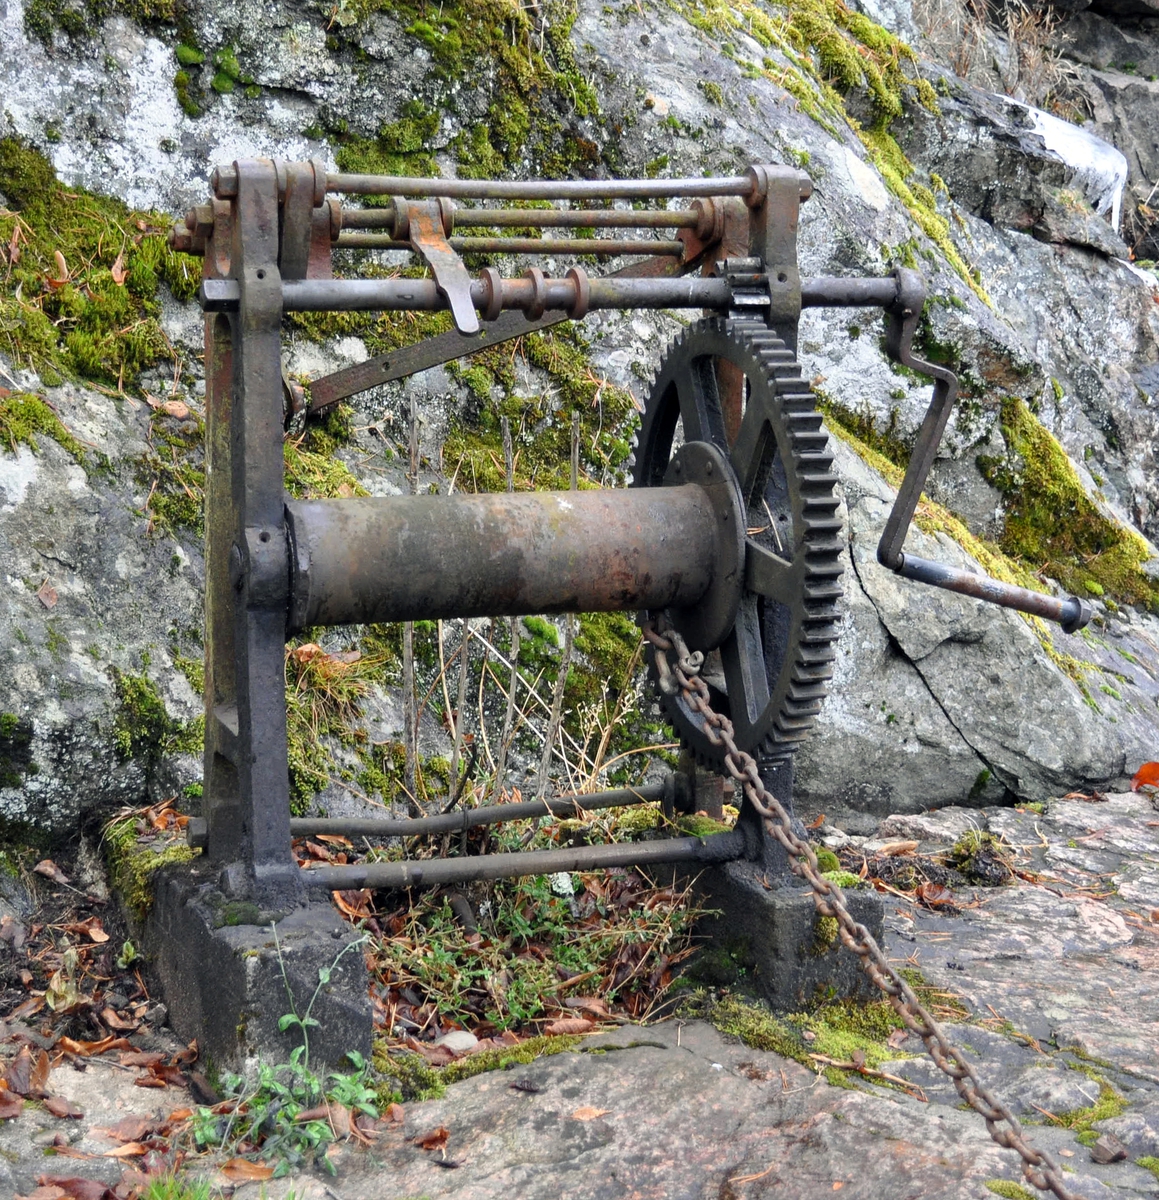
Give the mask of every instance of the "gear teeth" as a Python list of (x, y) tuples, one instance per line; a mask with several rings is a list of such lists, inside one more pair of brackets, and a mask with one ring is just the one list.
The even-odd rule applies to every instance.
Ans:
[[(636, 483), (657, 479), (665, 464), (664, 425), (673, 421), (674, 380), (698, 358), (721, 357), (741, 368), (750, 383), (750, 401), (769, 405), (769, 419), (785, 470), (793, 514), (793, 558), (803, 571), (797, 598), (787, 606), (790, 616), (786, 650), (769, 684), (770, 698), (763, 712), (738, 742), (755, 755), (763, 751), (790, 752), (805, 739), (824, 700), (833, 673), (843, 594), (841, 554), (845, 547), (828, 433), (794, 353), (760, 320), (733, 317), (705, 319), (677, 334), (653, 381), (639, 436), (632, 439), (630, 461)], [(723, 753), (708, 742), (702, 717), (688, 710), (680, 697), (659, 697), (682, 742), (700, 764), (723, 769)], [(650, 678), (657, 683), (654, 655), (649, 647), (647, 657)]]

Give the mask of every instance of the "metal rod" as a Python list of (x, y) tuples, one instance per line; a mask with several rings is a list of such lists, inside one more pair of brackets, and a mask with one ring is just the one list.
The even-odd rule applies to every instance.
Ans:
[(642, 180), (512, 181), (418, 178), (353, 174), (328, 174), (326, 191), (350, 194), (528, 200), (551, 199), (581, 200), (638, 199), (680, 197), (750, 196), (758, 186), (755, 176), (745, 176)]
[(897, 573), (906, 578), (1044, 618), (1060, 624), (1065, 632), (1073, 633), (1087, 624), (1093, 615), (1092, 605), (1073, 596), (1061, 599), (1002, 582), (987, 576), (976, 574), (941, 563), (903, 553)]
[[(452, 249), (461, 253), (491, 253), (617, 256), (640, 255), (656, 255), (681, 256), (684, 250), (683, 242), (666, 240), (570, 239), (495, 237), (452, 237), (448, 240)], [(391, 235), (360, 232), (350, 233), (342, 232), (334, 245), (340, 249), (412, 250), (410, 242), (397, 240)]]
[(407, 837), (438, 833), (465, 831), (476, 827), (535, 817), (572, 815), (576, 813), (662, 801), (668, 783), (658, 783), (632, 788), (611, 790), (582, 795), (569, 795), (550, 799), (495, 805), (411, 819), (291, 818), (291, 836), (305, 836), (323, 834), (374, 838)]
[(695, 483), (676, 486), (632, 489), (378, 497), (288, 502), (285, 507), (292, 546), (288, 629), (295, 631), (309, 626), (459, 617), (680, 608), (698, 603), (713, 581), (720, 528), (709, 494)]
[[(395, 311), (404, 310), (437, 311), (450, 307), (432, 279), (312, 279), (283, 282), (283, 311)], [(733, 295), (726, 279), (693, 277), (648, 279), (616, 277), (590, 279), (589, 308), (618, 309), (637, 307), (727, 309)], [(503, 279), (502, 284), (502, 308), (529, 310), (540, 302), (531, 279)], [(545, 279), (544, 309), (570, 310), (575, 304), (576, 288), (572, 279)], [(471, 300), (481, 311), (488, 300), (488, 287), (477, 279), (471, 283)]]
[[(468, 209), (456, 208), (453, 213), (453, 228), (500, 227), (566, 228), (695, 228), (702, 217), (691, 209), (673, 211), (661, 210), (586, 209), (552, 210), (496, 209)], [(395, 211), (392, 205), (373, 208), (346, 208), (341, 212), (341, 230), (394, 229)]]
[(886, 307), (895, 303), (898, 293), (898, 281), (894, 276), (882, 278), (816, 277), (802, 279), (801, 286), (803, 307)]
[(518, 852), (469, 857), (322, 867), (301, 870), (301, 880), (306, 887), (333, 890), (369, 888), (393, 889), (461, 884), (472, 881), (616, 867), (685, 863), (705, 865), (739, 859), (745, 855), (746, 843), (743, 832), (733, 831), (703, 838), (689, 837), (554, 850)]

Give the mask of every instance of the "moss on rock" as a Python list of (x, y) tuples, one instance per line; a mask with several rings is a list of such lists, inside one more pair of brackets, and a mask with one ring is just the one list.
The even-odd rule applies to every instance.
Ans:
[(1159, 611), (1159, 587), (1140, 570), (1152, 555), (1147, 544), (1135, 531), (1114, 521), (1087, 493), (1068, 455), (1021, 398), (1011, 397), (1003, 401), (999, 423), (1009, 451), (1002, 458), (980, 457), (977, 463), (985, 479), (1004, 495), (1005, 523), (1001, 544), (1003, 551), (1033, 568), (1047, 566), (1051, 575), (1067, 589), (1079, 595), (1106, 595), (1121, 603), (1128, 603)]
[(120, 896), (130, 916), (139, 923), (145, 919), (153, 903), (152, 876), (162, 867), (191, 860), (199, 853), (181, 841), (148, 841), (139, 839), (136, 816), (131, 814), (113, 820), (104, 829), (103, 844), (111, 884)]
[(192, 299), (200, 280), (200, 263), (168, 249), (166, 220), (154, 214), (133, 211), (117, 200), (62, 186), (45, 156), (18, 138), (0, 138), (0, 189), (13, 208), (0, 211), (0, 246), (15, 247), (0, 285), (0, 350), (20, 366), (31, 368), (50, 386), (69, 376), (93, 379), (118, 386), (133, 382), (141, 370), (173, 354), (159, 323), (158, 287), (163, 283), (180, 299)]
[(55, 411), (43, 397), (26, 393), (19, 393), (0, 399), (0, 444), (15, 453), (19, 445), (25, 445), (35, 453), (39, 451), (38, 434), (52, 438), (83, 467), (87, 461), (83, 446), (67, 429)]

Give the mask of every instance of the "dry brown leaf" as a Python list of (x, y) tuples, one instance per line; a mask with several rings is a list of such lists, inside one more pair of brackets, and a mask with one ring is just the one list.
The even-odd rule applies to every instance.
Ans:
[(449, 1136), (449, 1130), (445, 1125), (441, 1125), (421, 1137), (414, 1139), (415, 1143), (422, 1149), (429, 1151), (439, 1149), (445, 1146)]
[(221, 1168), (222, 1173), (229, 1179), (236, 1182), (253, 1181), (265, 1181), (273, 1177), (274, 1168), (261, 1162), (255, 1162), (239, 1157), (235, 1157), (224, 1164)]
[(137, 1141), (132, 1141), (123, 1144), (107, 1151), (103, 1152), (103, 1156), (119, 1158), (137, 1157), (145, 1154), (149, 1148), (142, 1143)]
[(134, 1049), (125, 1037), (110, 1036), (96, 1041), (79, 1041), (63, 1036), (57, 1039), (54, 1047), (66, 1052), (83, 1057), (88, 1057), (101, 1054), (112, 1049), (121, 1049), (130, 1051)]
[(84, 1116), (84, 1112), (70, 1101), (61, 1097), (49, 1097), (44, 1100), (44, 1107), (53, 1115), (59, 1118), (66, 1118), (77, 1119)]
[(180, 420), (187, 418), (190, 413), (188, 405), (181, 401), (176, 399), (171, 399), (166, 401), (161, 405), (161, 409), (168, 415)]
[(40, 1187), (59, 1187), (73, 1200), (116, 1200), (114, 1193), (106, 1184), (92, 1179), (51, 1175), (46, 1174), (39, 1177), (36, 1181)]
[(51, 859), (43, 859), (34, 866), (33, 871), (61, 885), (67, 885), (70, 881)]
[(24, 1106), (24, 1100), (18, 1095), (5, 1089), (0, 1091), (0, 1120), (12, 1119), (20, 1115)]
[(198, 1042), (195, 1038), (183, 1049), (174, 1053), (171, 1059), (172, 1064), (178, 1066), (189, 1065), (196, 1061), (199, 1055), (199, 1046)]
[(384, 1115), (389, 1122), (401, 1124), (405, 1119), (405, 1111), (402, 1105), (395, 1103), (391, 1103), (387, 1108)]
[(924, 882), (917, 887), (915, 894), (919, 902), (927, 907), (934, 908), (951, 906), (954, 902), (954, 896), (951, 890), (943, 885), (930, 882)]
[(58, 593), (46, 579), (42, 583), (36, 594), (37, 598), (46, 609), (52, 609), (57, 604), (58, 598)]
[(599, 997), (585, 996), (568, 998), (564, 1003), (567, 1008), (591, 1012), (600, 1015), (610, 1015), (610, 1011), (605, 1001)]
[(904, 1044), (908, 1037), (908, 1029), (894, 1029), (889, 1035), (887, 1039), (887, 1045), (892, 1049), (900, 1049)]
[(544, 1030), (545, 1034), (551, 1036), (584, 1034), (589, 1032), (595, 1028), (595, 1022), (586, 1018), (564, 1018), (549, 1023)]
[(122, 1065), (140, 1067), (150, 1067), (162, 1061), (165, 1055), (160, 1052), (131, 1051), (120, 1054), (118, 1060)]
[(53, 254), (57, 272), (57, 276), (46, 276), (45, 282), (54, 290), (62, 289), (70, 280), (70, 274), (67, 262), (61, 250), (57, 249)]
[(892, 857), (908, 855), (914, 852), (919, 847), (919, 842), (915, 840), (906, 840), (887, 843), (880, 848), (878, 853), (884, 856)]
[(591, 1121), (599, 1118), (609, 1113), (612, 1110), (600, 1109), (590, 1106), (582, 1106), (571, 1113), (572, 1118), (582, 1121)]
[(41, 1098), (47, 1095), (47, 1086), (50, 1070), (50, 1062), (46, 1051), (40, 1049), (33, 1057), (30, 1081), (30, 1095)]
[(105, 1007), (100, 1014), (102, 1020), (110, 1029), (120, 1032), (132, 1032), (139, 1028), (140, 1021), (125, 1020), (110, 1007)]
[(128, 273), (124, 265), (123, 252), (117, 255), (117, 258), (109, 269), (114, 281), (118, 286), (123, 285)]
[(94, 1132), (100, 1132), (121, 1143), (139, 1142), (156, 1131), (157, 1123), (155, 1119), (143, 1116), (128, 1116), (108, 1127), (94, 1127)]

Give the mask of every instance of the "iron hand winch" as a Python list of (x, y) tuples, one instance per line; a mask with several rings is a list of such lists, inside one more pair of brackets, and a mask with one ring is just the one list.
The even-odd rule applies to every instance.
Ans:
[[(173, 246), (205, 256), (201, 300), (207, 315), (207, 719), (204, 813), (192, 833), (239, 890), (284, 897), (306, 887), (359, 886), (374, 874), (355, 867), (299, 872), (291, 857), (283, 665), (285, 639), (308, 626), (457, 617), (621, 610), (663, 614), (703, 662), (712, 705), (732, 720), (737, 747), (783, 769), (820, 709), (832, 671), (839, 620), (843, 535), (827, 434), (795, 357), (799, 312), (809, 306), (879, 306), (886, 312), (886, 348), (892, 360), (934, 378), (933, 398), (878, 551), (880, 562), (904, 576), (1044, 616), (1074, 630), (1090, 618), (1085, 602), (1045, 596), (905, 554), (901, 547), (952, 408), (957, 382), (951, 371), (915, 357), (912, 344), (926, 294), (921, 277), (904, 267), (882, 279), (801, 278), (795, 254), (799, 209), (812, 184), (796, 169), (759, 165), (738, 176), (714, 179), (541, 182), (418, 179), (331, 174), (321, 164), (242, 160), (213, 172), (214, 197), (173, 232)], [(293, 500), (283, 494), (281, 440), (287, 421), (388, 381), (595, 310), (622, 308), (699, 309), (706, 313), (676, 339), (659, 367), (638, 434), (632, 488), (575, 492)], [(313, 381), (307, 399), (281, 368), (281, 318), (289, 311), (450, 310), (456, 330)], [(490, 266), (472, 277), (460, 255), (470, 252), (635, 258), (616, 273), (595, 277), (577, 263), (558, 276), (533, 265), (515, 279)], [(429, 270), (427, 278), (333, 278), (333, 249), (410, 249)], [(660, 697), (683, 742), (709, 767), (723, 764), (698, 715), (671, 689)], [(753, 853), (734, 837), (728, 847), (683, 838), (661, 843), (672, 858)], [(469, 228), (585, 230), (586, 237), (461, 236)], [(568, 201), (569, 208), (504, 208), (495, 201)], [(347, 207), (342, 195), (389, 197), (380, 207)]]

